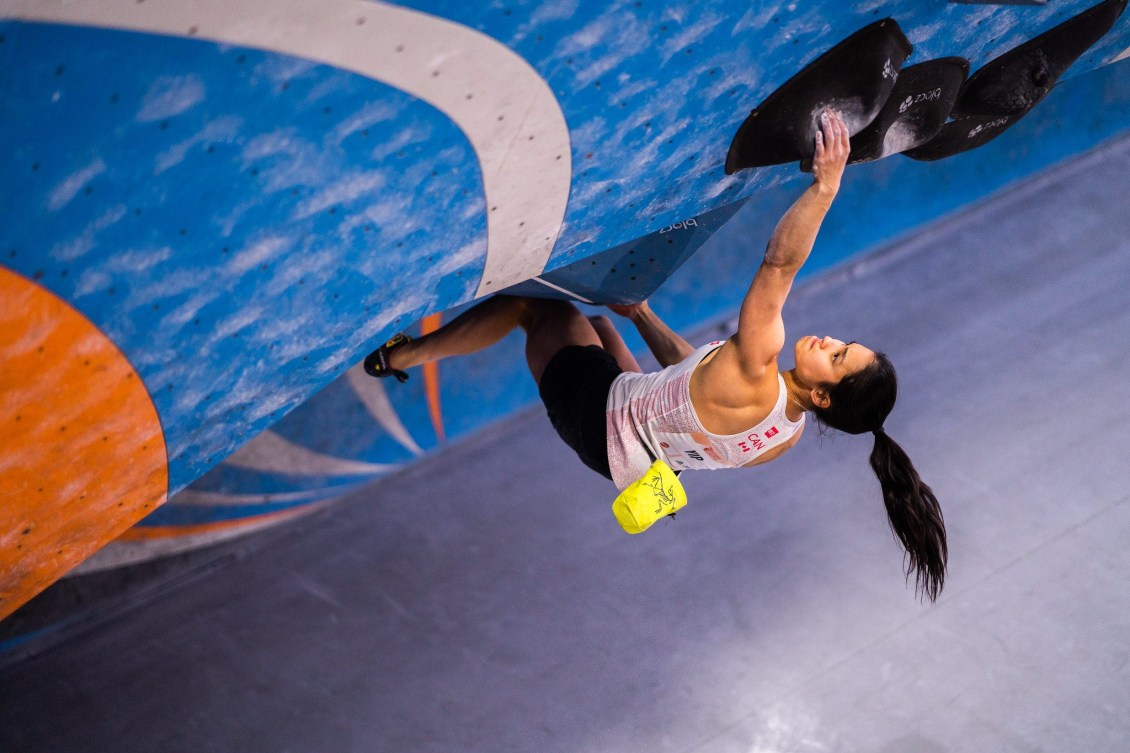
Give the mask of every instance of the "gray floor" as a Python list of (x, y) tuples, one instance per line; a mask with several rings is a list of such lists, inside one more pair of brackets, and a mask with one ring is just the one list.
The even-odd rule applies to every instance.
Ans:
[(609, 511), (610, 487), (567, 455), (542, 417), (531, 412), (371, 488), (218, 571), (27, 662), (0, 671), (0, 751), (295, 751), (497, 751), (985, 753), (989, 751), (1124, 751), (1130, 749), (1130, 504), (1130, 240), (1130, 140), (1124, 140), (898, 246), (796, 291), (788, 313), (789, 335), (838, 333), (882, 348), (900, 368), (903, 396), (888, 424), (943, 502), (952, 546), (949, 584), (936, 606), (922, 606), (905, 585), (862, 438), (811, 436), (784, 461), (746, 472), (685, 475), (692, 503), (679, 517), (635, 538), (620, 533)]

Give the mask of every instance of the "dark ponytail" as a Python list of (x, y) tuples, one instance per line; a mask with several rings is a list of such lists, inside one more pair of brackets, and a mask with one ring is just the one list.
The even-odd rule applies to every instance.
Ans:
[(948, 553), (943, 516), (938, 502), (931, 488), (923, 482), (903, 449), (880, 429), (875, 434), (875, 442), (870, 458), (870, 464), (879, 480), (891, 528), (907, 552), (907, 577), (912, 572), (916, 572), (916, 592), (922, 593), (933, 602), (943, 587)]
[(827, 388), (830, 400), (829, 408), (817, 408), (813, 411), (820, 422), (832, 428), (851, 434), (873, 433), (875, 438), (870, 463), (880, 483), (890, 526), (907, 553), (906, 574), (916, 573), (916, 591), (934, 602), (943, 587), (948, 555), (945, 527), (940, 506), (931, 488), (922, 481), (909, 458), (899, 445), (884, 432), (883, 423), (893, 407), (897, 396), (897, 379), (893, 366), (884, 354), (878, 353), (874, 362)]

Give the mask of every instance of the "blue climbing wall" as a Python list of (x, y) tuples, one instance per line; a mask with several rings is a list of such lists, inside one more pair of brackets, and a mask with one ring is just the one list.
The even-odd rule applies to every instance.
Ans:
[[(916, 49), (907, 64), (949, 55), (966, 56), (974, 68), (1092, 5), (1079, 0), (1036, 6), (892, 2), (733, 3), (549, 2), (470, 4), (430, 0), (396, 5), (349, 0), (275, 6), (202, 0), (191, 7), (127, 1), (0, 0), (0, 259), (7, 292), (2, 312), (11, 337), (1, 343), (8, 399), (0, 419), (13, 427), (32, 403), (59, 417), (76, 405), (90, 411), (34, 441), (6, 433), (4, 453), (55, 478), (51, 492), (12, 481), (5, 495), (25, 501), (0, 523), (0, 545), (25, 552), (3, 561), (15, 585), (0, 587), (0, 615), (113, 540), (87, 567), (113, 566), (213, 541), (306, 510), (532, 402), (516, 342), (395, 387), (357, 379), (356, 364), (376, 343), (428, 315), (449, 315), (481, 296), (513, 285), (564, 288), (596, 303), (648, 295), (673, 271), (654, 302), (678, 327), (698, 323), (733, 308), (777, 217), (806, 180), (792, 164), (724, 175), (725, 148), (750, 109), (822, 51), (879, 17), (894, 17)], [(1081, 57), (1048, 99), (1002, 138), (976, 151), (937, 163), (914, 163), (900, 157), (853, 167), (810, 268), (815, 272), (882, 243), (1122, 132), (1128, 125), (1124, 54), (1130, 39), (1125, 20)], [(121, 376), (110, 387), (135, 379), (142, 389), (127, 405), (69, 375), (95, 345)], [(150, 489), (124, 512), (105, 478), (105, 467), (133, 468)], [(23, 586), (28, 562), (44, 571), (35, 588)], [(49, 312), (42, 328), (18, 294)], [(47, 348), (42, 331), (68, 337)]]

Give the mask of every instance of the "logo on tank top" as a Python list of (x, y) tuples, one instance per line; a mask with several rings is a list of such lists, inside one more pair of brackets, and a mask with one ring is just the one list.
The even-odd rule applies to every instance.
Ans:
[(775, 426), (768, 429), (765, 433), (765, 438), (771, 438), (778, 434), (779, 430)]
[[(739, 441), (738, 444), (743, 453), (755, 450), (760, 451), (765, 449), (765, 444), (758, 434), (754, 433), (747, 436), (746, 441)], [(778, 433), (775, 426), (766, 433), (766, 437), (770, 437)]]
[(700, 462), (704, 460), (703, 456), (694, 450), (685, 450), (686, 455), (695, 460)]

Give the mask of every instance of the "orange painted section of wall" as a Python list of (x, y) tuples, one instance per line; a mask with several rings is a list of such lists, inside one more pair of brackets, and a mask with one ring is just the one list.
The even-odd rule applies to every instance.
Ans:
[(81, 313), (39, 285), (0, 266), (0, 620), (166, 501), (168, 478), (166, 448), (158, 414), (141, 379), (117, 347)]
[[(431, 421), (438, 440), (441, 442), (445, 441), (445, 435), (440, 398), (438, 362), (432, 362), (423, 365), (423, 373), (426, 397)], [(425, 335), (438, 330), (442, 323), (442, 313), (436, 313), (426, 316), (421, 323), (421, 334)]]

